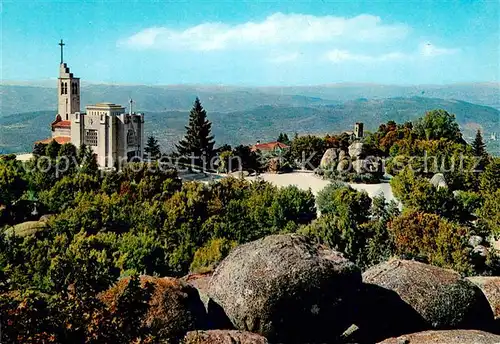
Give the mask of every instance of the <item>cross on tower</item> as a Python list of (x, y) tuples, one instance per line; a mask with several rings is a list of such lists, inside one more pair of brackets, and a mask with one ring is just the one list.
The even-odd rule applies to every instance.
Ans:
[(61, 38), (60, 43), (57, 44), (60, 45), (61, 53), (60, 51), (61, 55), (61, 62), (60, 62), (62, 65), (63, 61), (63, 46), (66, 44), (64, 44), (62, 39)]

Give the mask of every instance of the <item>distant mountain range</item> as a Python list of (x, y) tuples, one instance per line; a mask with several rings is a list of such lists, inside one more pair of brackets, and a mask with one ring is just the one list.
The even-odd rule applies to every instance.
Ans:
[[(455, 114), (466, 136), (472, 138), (477, 128), (482, 128), (487, 139), (491, 133), (500, 134), (500, 92), (498, 84), (483, 83), (445, 86), (392, 86), (348, 84), (304, 87), (264, 88), (255, 88), (212, 86), (151, 86), (87, 85), (82, 88), (82, 112), (85, 104), (107, 101), (126, 105), (129, 98), (134, 99), (137, 109), (146, 113), (146, 134), (157, 136), (164, 150), (169, 151), (183, 134), (193, 100), (197, 96), (201, 99), (211, 121), (217, 144), (250, 144), (256, 141), (274, 140), (280, 132), (325, 134), (351, 130), (354, 122), (363, 121), (367, 130), (375, 130), (380, 123), (392, 120), (403, 122), (420, 117), (428, 110), (441, 108)], [(31, 151), (33, 141), (51, 136), (49, 126), (55, 115), (56, 93), (54, 88), (32, 86), (0, 85), (1, 110), (0, 115), (0, 153)], [(498, 152), (499, 141), (490, 141), (489, 150)]]
[[(342, 103), (360, 98), (373, 99), (381, 99), (399, 97), (423, 97), (459, 100), (489, 106), (500, 109), (500, 83), (471, 83), (469, 84), (403, 86), (368, 84), (338, 84), (314, 86), (282, 87), (246, 87), (199, 85), (160, 86), (85, 84), (81, 87), (82, 111), (85, 105), (104, 101), (127, 105), (130, 98), (135, 101), (139, 110), (147, 112), (178, 111), (189, 110), (196, 95), (200, 98), (207, 111), (229, 112), (253, 109), (263, 105), (286, 106), (304, 106)], [(8, 85), (0, 84), (0, 116), (16, 113), (49, 110), (55, 109), (57, 101), (56, 83), (51, 87)]]

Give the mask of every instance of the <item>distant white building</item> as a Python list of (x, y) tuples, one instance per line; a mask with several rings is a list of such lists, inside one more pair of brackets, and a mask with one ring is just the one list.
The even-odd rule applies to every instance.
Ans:
[(143, 157), (144, 151), (144, 114), (132, 112), (132, 100), (130, 100), (130, 107), (128, 113), (123, 106), (110, 103), (100, 103), (93, 105), (88, 105), (84, 113), (80, 113), (80, 79), (73, 76), (67, 64), (63, 62), (63, 43), (61, 40), (61, 59), (58, 82), (58, 111), (55, 121), (51, 124), (52, 132), (52, 138), (36, 142), (47, 144), (54, 140), (61, 144), (69, 142), (78, 147), (83, 144), (91, 147), (97, 158), (98, 164), (102, 167), (113, 167), (120, 161), (128, 161), (134, 157)]

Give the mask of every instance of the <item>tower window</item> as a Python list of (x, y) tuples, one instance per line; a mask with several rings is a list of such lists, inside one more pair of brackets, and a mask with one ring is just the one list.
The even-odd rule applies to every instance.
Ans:
[(133, 146), (137, 144), (136, 141), (136, 136), (133, 130), (131, 128), (127, 133), (127, 145), (129, 146)]
[(60, 89), (61, 91), (60, 92), (62, 96), (64, 93), (64, 84), (62, 81), (60, 84)]
[(90, 129), (86, 129), (88, 130), (85, 130), (84, 142), (86, 145), (93, 146), (97, 146), (98, 144), (98, 137), (97, 130)]

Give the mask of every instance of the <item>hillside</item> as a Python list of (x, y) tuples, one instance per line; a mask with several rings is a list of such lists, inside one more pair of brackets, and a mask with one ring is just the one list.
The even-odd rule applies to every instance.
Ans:
[[(403, 86), (368, 84), (341, 84), (289, 87), (244, 87), (205, 85), (182, 85), (160, 86), (87, 84), (83, 83), (81, 91), (82, 110), (84, 105), (105, 101), (126, 105), (129, 98), (133, 98), (140, 110), (149, 112), (178, 111), (189, 110), (195, 97), (200, 97), (207, 111), (230, 112), (247, 110), (264, 105), (302, 107), (341, 103), (361, 98), (382, 100), (388, 98), (415, 96), (451, 100), (456, 99), (500, 109), (500, 85), (496, 83), (480, 83), (445, 85), (440, 86), (430, 85)], [(5, 85), (0, 85), (0, 117), (15, 113), (49, 110), (54, 109), (57, 102), (57, 93), (53, 87), (17, 85)]]
[[(94, 104), (100, 102), (112, 102), (118, 104), (127, 105), (129, 99), (133, 99), (140, 111), (151, 112), (176, 111), (185, 111), (190, 109), (194, 100), (198, 96), (203, 102), (205, 108), (209, 111), (231, 112), (244, 110), (267, 104), (289, 106), (311, 106), (325, 104), (336, 104), (334, 100), (326, 100), (312, 96), (290, 95), (283, 95), (276, 93), (265, 93), (257, 89), (244, 89), (228, 87), (182, 86), (146, 86), (100, 85), (87, 85), (81, 87), (81, 102), (83, 111), (86, 104)], [(14, 113), (39, 111), (55, 109), (57, 102), (57, 93), (54, 88), (42, 87), (0, 85), (0, 118)]]
[[(413, 120), (424, 114), (427, 110), (441, 108), (455, 114), (466, 137), (472, 137), (477, 127), (481, 127), (486, 135), (500, 127), (500, 111), (490, 107), (473, 104), (468, 102), (418, 97), (404, 98), (403, 97), (376, 100), (358, 99), (338, 104), (326, 105), (294, 106), (296, 107), (271, 105), (255, 106), (249, 110), (226, 112), (208, 111), (208, 117), (213, 123), (213, 130), (216, 137), (217, 145), (224, 143), (233, 145), (241, 143), (250, 144), (258, 140), (274, 140), (279, 132), (296, 133), (315, 133), (319, 134), (334, 133), (351, 129), (354, 122), (363, 121), (367, 130), (375, 130), (380, 123), (392, 120), (399, 122)], [(6, 153), (15, 152), (30, 151), (33, 141), (51, 136), (49, 126), (54, 117), (54, 111), (37, 111), (0, 117), (0, 150)], [(160, 112), (147, 112), (146, 135), (153, 135), (158, 138), (164, 150), (171, 150), (174, 144), (183, 135), (188, 115), (188, 111), (162, 111)], [(489, 145), (489, 149), (498, 154), (498, 146)]]

